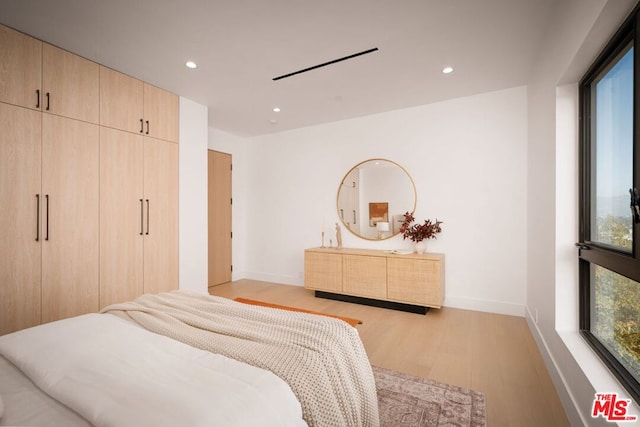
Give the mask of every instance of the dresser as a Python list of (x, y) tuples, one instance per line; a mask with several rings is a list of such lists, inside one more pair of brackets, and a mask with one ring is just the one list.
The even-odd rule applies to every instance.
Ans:
[(346, 248), (311, 248), (305, 250), (304, 262), (305, 266), (305, 288), (315, 291), (315, 296), (425, 314), (428, 307), (441, 308), (444, 297), (444, 255), (436, 253), (419, 254), (415, 253), (407, 254), (381, 250)]

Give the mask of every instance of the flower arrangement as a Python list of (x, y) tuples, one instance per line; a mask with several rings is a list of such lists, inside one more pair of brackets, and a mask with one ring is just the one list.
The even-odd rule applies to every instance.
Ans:
[(423, 224), (412, 223), (416, 220), (413, 215), (407, 211), (404, 215), (405, 219), (400, 228), (400, 233), (402, 233), (404, 239), (408, 238), (414, 242), (420, 242), (425, 239), (436, 238), (436, 235), (442, 231), (441, 228), (442, 221), (435, 220), (435, 223), (428, 219), (425, 220)]

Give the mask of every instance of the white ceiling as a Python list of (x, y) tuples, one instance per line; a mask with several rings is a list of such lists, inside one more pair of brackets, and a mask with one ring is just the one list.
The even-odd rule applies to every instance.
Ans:
[[(529, 70), (535, 60), (545, 29), (558, 1), (551, 0), (233, 0), (225, 2), (218, 0), (0, 0), (0, 22), (95, 61), (157, 85), (209, 107), (209, 125), (239, 136), (252, 136), (366, 115), (526, 84)], [(376, 47), (378, 51), (274, 82), (274, 77)], [(197, 62), (198, 68), (192, 71), (183, 65), (188, 59)], [(445, 76), (440, 70), (449, 64), (456, 70)], [(282, 109), (278, 114), (271, 110), (276, 105)]]

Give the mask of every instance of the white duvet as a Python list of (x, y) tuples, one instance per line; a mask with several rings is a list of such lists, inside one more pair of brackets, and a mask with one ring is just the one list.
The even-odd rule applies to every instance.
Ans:
[(163, 336), (158, 335), (109, 314), (89, 314), (43, 325), (0, 337), (0, 353), (24, 372), (38, 387), (57, 400), (71, 408), (95, 426), (304, 426), (301, 407), (290, 388), (283, 380), (268, 371), (187, 345)]

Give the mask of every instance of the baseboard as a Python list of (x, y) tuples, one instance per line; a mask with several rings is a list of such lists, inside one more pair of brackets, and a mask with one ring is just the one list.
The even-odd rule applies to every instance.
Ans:
[(524, 305), (498, 301), (467, 298), (451, 296), (445, 296), (443, 306), (448, 307), (500, 314), (516, 316), (521, 317), (525, 317), (525, 307)]
[[(525, 311), (525, 317), (530, 331), (543, 358), (546, 367), (551, 377), (557, 392), (563, 405), (566, 414), (572, 425), (588, 425), (589, 421), (581, 412), (568, 384), (546, 342), (532, 314), (526, 306)], [(580, 419), (580, 424), (576, 422)]]
[(273, 274), (267, 273), (249, 272), (245, 272), (243, 279), (247, 279), (252, 280), (261, 281), (279, 284), (291, 285), (300, 286), (304, 286), (304, 279), (292, 276), (280, 275)]

